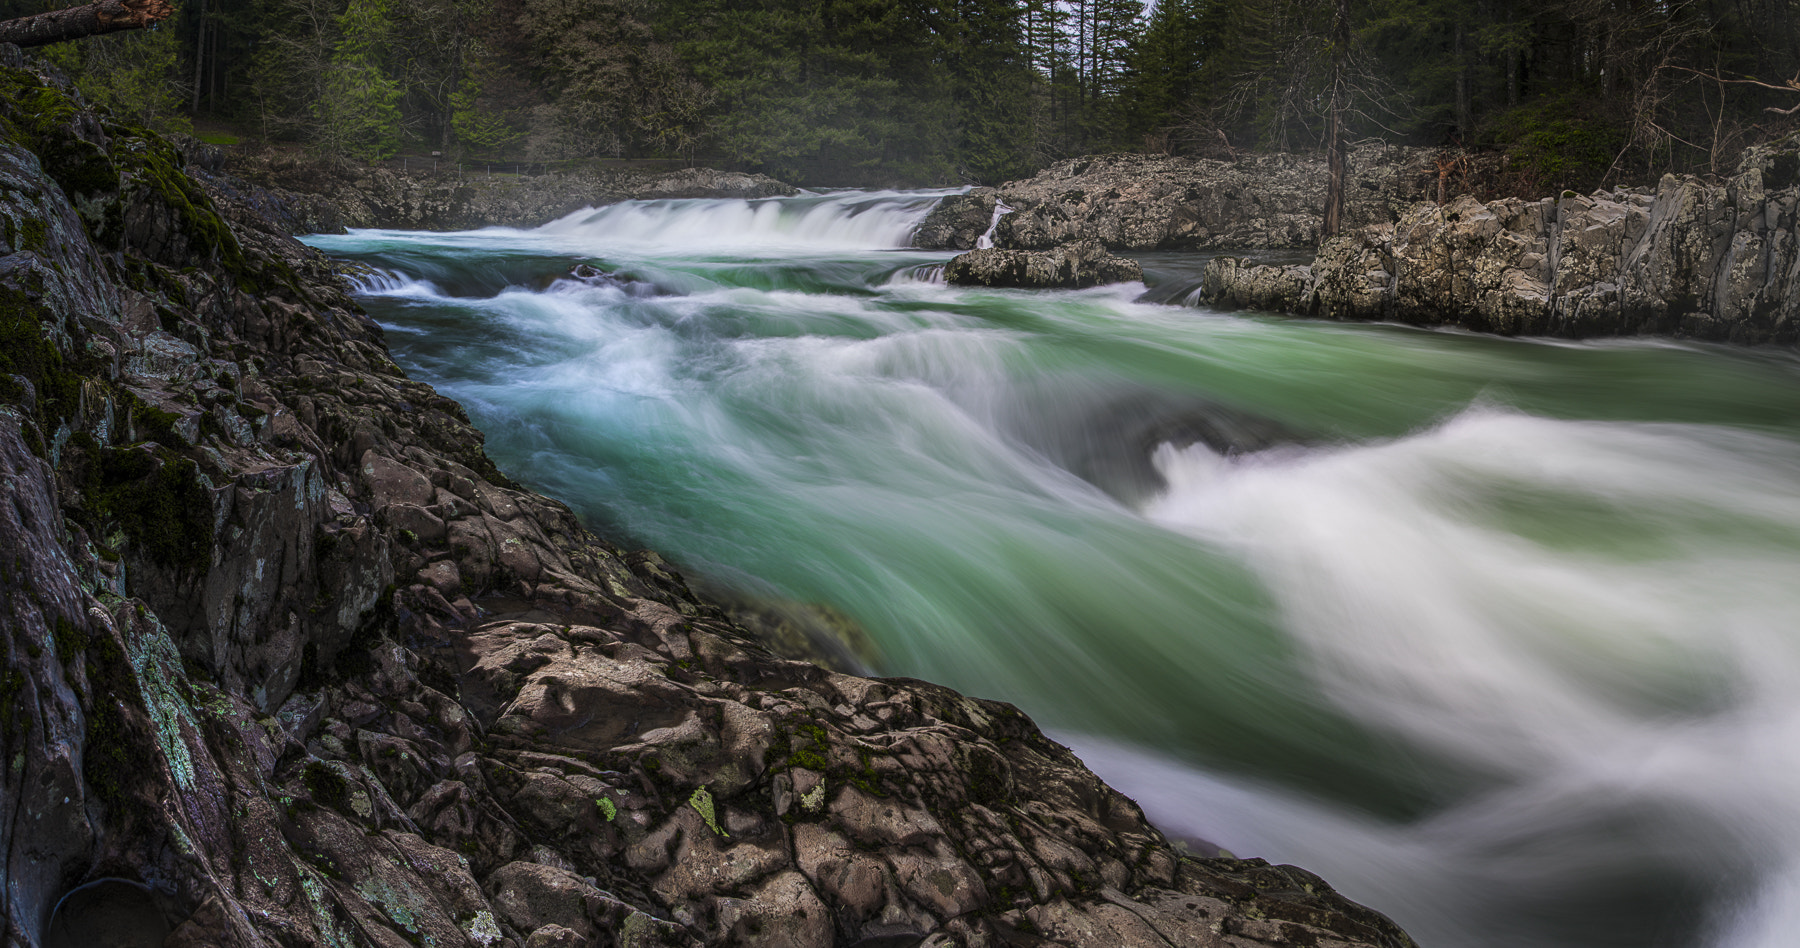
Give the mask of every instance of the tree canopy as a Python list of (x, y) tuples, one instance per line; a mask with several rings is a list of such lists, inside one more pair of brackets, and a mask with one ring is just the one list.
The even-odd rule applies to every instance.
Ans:
[[(1800, 102), (1783, 84), (1800, 73), (1800, 0), (1350, 0), (1348, 40), (1334, 31), (1334, 4), (1298, 0), (567, 0), (190, 0), (160, 29), (47, 47), (95, 99), (141, 120), (178, 125), (195, 118), (233, 123), (263, 137), (301, 142), (323, 153), (378, 159), (406, 148), (458, 156), (542, 161), (658, 157), (719, 163), (817, 184), (956, 183), (1000, 181), (1073, 154), (1121, 149), (1220, 154), (1246, 149), (1323, 149), (1336, 74), (1349, 135), (1433, 145), (1504, 147), (1544, 185), (1592, 184), (1607, 176), (1717, 168), (1741, 145), (1794, 125), (1768, 108)], [(0, 15), (39, 12), (38, 0), (0, 0)]]

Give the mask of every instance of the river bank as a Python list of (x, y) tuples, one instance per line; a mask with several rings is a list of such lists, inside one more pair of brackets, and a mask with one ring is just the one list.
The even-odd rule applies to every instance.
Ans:
[(0, 49), (0, 102), (12, 137), (0, 143), (4, 352), (0, 353), (0, 549), (7, 549), (0, 739), (10, 766), (0, 773), (6, 945), (93, 944), (121, 938), (168, 946), (304, 944), (570, 945), (1087, 944), (1155, 945), (1228, 936), (1244, 944), (1411, 945), (1396, 927), (1298, 868), (1186, 855), (1014, 708), (914, 680), (861, 678), (775, 657), (652, 552), (624, 552), (589, 532), (566, 506), (522, 488), (493, 464), (462, 406), (407, 376), (327, 260), (288, 237), (297, 217), (263, 214), (268, 195), (191, 178), (168, 143), (86, 111), (66, 81)]
[(1653, 188), (1622, 189), (1530, 201), (1514, 199), (1484, 203), (1465, 196), (1445, 205), (1414, 204), (1394, 222), (1367, 225), (1326, 242), (1311, 265), (1270, 266), (1231, 257), (1216, 258), (1207, 268), (1202, 297), (1212, 304), (1331, 319), (1388, 320), (1419, 325), (1445, 325), (1501, 334), (1575, 338), (1651, 334), (1751, 344), (1792, 344), (1800, 339), (1800, 242), (1795, 233), (1800, 200), (1800, 136), (1747, 151), (1735, 174), (1719, 183), (1668, 174)]

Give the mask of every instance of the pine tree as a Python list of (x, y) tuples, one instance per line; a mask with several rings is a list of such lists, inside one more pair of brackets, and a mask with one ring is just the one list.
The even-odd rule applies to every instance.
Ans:
[(381, 160), (394, 154), (399, 147), (402, 117), (399, 104), (403, 94), (401, 87), (384, 73), (381, 52), (386, 48), (390, 27), (386, 0), (352, 0), (336, 22), (342, 37), (330, 61), (321, 98), (314, 106), (318, 122), (317, 143), (330, 153), (350, 155), (364, 160)]

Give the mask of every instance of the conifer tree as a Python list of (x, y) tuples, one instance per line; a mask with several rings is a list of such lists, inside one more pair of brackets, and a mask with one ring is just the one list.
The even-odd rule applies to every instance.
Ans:
[(395, 154), (400, 142), (402, 89), (383, 72), (382, 51), (387, 47), (390, 28), (387, 0), (351, 0), (336, 22), (342, 38), (331, 58), (321, 98), (314, 106), (318, 124), (318, 141), (326, 150), (367, 160), (380, 160)]

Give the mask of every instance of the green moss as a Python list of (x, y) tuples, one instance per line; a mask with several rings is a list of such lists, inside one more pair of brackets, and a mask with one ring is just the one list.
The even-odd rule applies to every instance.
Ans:
[(0, 287), (0, 396), (15, 403), (23, 401), (25, 390), (6, 376), (16, 375), (27, 381), (35, 392), (37, 421), (44, 430), (54, 430), (59, 422), (75, 415), (79, 403), (81, 378), (59, 350), (46, 330), (56, 318), (45, 307), (31, 300), (21, 290)]
[(341, 809), (348, 799), (348, 786), (343, 777), (327, 764), (319, 761), (312, 761), (305, 766), (302, 773), (302, 781), (315, 803), (335, 809)]
[(822, 726), (815, 724), (807, 724), (794, 728), (794, 734), (806, 740), (797, 741), (787, 760), (788, 766), (805, 768), (823, 773), (829, 769), (830, 761), (826, 753), (829, 747), (828, 735)]
[(38, 252), (43, 250), (47, 240), (47, 223), (40, 218), (26, 218), (15, 222), (14, 217), (0, 217), (0, 226), (4, 226), (4, 243), (15, 252), (22, 251)]
[(595, 799), (596, 805), (607, 822), (611, 822), (616, 819), (618, 811), (616, 804), (608, 798), (603, 797)]
[(58, 658), (66, 664), (85, 649), (86, 637), (67, 618), (59, 617), (54, 621), (52, 637)]
[(970, 799), (993, 809), (1013, 802), (1007, 765), (994, 752), (972, 749), (967, 755), (966, 773)]
[(164, 446), (177, 449), (188, 446), (189, 442), (176, 428), (182, 416), (157, 408), (128, 390), (120, 393), (119, 399), (122, 408), (126, 410), (130, 428), (145, 436), (139, 440), (152, 441)]
[(394, 606), (395, 585), (390, 584), (385, 587), (372, 606), (360, 616), (357, 628), (329, 664), (321, 661), (315, 644), (309, 643), (304, 647), (297, 688), (303, 691), (313, 691), (334, 683), (363, 676), (375, 671), (376, 665), (371, 652), (386, 636), (397, 628), (397, 617)]
[(25, 684), (24, 673), (15, 668), (0, 676), (0, 737), (4, 737), (6, 744), (11, 747), (23, 726), (15, 716), (18, 704), (17, 699)]
[(315, 561), (322, 563), (330, 559), (337, 546), (339, 539), (336, 533), (328, 530), (322, 524), (315, 526), (313, 541)]
[[(212, 526), (212, 497), (200, 480), (198, 466), (193, 460), (175, 455), (165, 447), (152, 450), (137, 448), (100, 450), (87, 464), (82, 507), (95, 526), (116, 525), (137, 548), (159, 566), (199, 575), (211, 566)], [(112, 532), (102, 528), (101, 535)]]
[(132, 813), (142, 808), (142, 803), (131, 793), (131, 788), (145, 785), (145, 775), (155, 771), (150, 741), (144, 737), (136, 723), (144, 718), (142, 692), (132, 666), (114, 637), (102, 632), (91, 637), (87, 645), (87, 677), (94, 694), (93, 705), (86, 710), (86, 739), (83, 751), (83, 776), (103, 803)]
[(24, 70), (0, 69), (0, 102), (4, 103), (8, 136), (26, 145), (36, 152), (45, 171), (71, 196), (117, 190), (120, 176), (110, 159), (100, 147), (79, 137), (74, 130), (79, 110), (66, 92), (43, 84), (36, 75)]
[(226, 271), (238, 278), (240, 288), (252, 293), (259, 289), (257, 275), (249, 267), (235, 235), (215, 210), (210, 199), (181, 168), (181, 160), (172, 145), (151, 131), (136, 127), (118, 127), (108, 129), (114, 136), (110, 159), (131, 183), (154, 194), (176, 214), (179, 224), (193, 251), (216, 255)]

